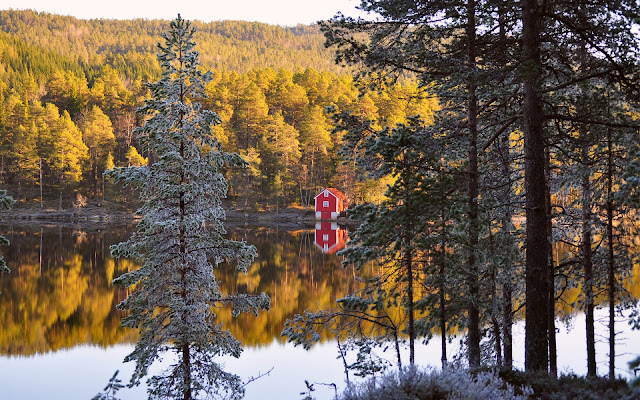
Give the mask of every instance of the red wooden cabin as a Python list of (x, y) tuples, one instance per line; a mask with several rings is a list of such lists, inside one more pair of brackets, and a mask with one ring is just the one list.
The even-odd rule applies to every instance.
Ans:
[(337, 189), (333, 188), (327, 188), (314, 197), (315, 207), (316, 219), (325, 220), (336, 220), (339, 214), (347, 208), (345, 195)]

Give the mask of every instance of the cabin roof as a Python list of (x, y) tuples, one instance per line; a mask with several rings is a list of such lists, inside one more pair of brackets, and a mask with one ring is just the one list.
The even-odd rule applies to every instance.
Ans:
[(344, 203), (346, 200), (346, 196), (339, 190), (335, 188), (326, 188), (314, 197), (314, 199), (323, 194), (325, 190), (332, 194), (335, 197), (343, 201)]

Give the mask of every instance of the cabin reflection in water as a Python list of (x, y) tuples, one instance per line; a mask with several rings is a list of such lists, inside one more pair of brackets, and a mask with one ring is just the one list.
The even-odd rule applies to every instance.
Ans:
[(324, 254), (332, 254), (344, 248), (347, 240), (347, 230), (340, 228), (336, 222), (323, 221), (321, 222), (317, 222), (315, 228), (315, 238), (314, 243)]

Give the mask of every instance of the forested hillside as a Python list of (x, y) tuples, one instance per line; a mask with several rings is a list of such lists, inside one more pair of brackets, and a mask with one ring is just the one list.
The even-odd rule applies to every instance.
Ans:
[[(156, 77), (160, 70), (156, 58), (156, 45), (168, 21), (139, 19), (135, 20), (82, 20), (71, 17), (32, 11), (0, 10), (0, 30), (31, 45), (47, 49), (51, 49), (81, 65), (90, 83), (101, 66), (107, 63), (128, 79)], [(328, 72), (342, 72), (334, 63), (332, 53), (324, 47), (324, 37), (316, 26), (281, 27), (260, 23), (240, 21), (219, 21), (207, 23), (194, 21), (194, 26), (197, 30), (195, 37), (201, 57), (202, 66), (207, 69), (232, 70), (243, 73), (255, 68), (285, 68), (293, 71), (310, 67)]]
[[(85, 20), (30, 11), (0, 11), (0, 185), (22, 203), (50, 202), (61, 208), (69, 207), (88, 197), (127, 202), (134, 194), (115, 187), (101, 177), (106, 168), (144, 163), (149, 156), (132, 131), (143, 122), (135, 112), (148, 94), (144, 83), (158, 78), (159, 66), (156, 60), (155, 45), (167, 21), (137, 20), (133, 21)], [(361, 90), (346, 72), (333, 65), (333, 55), (323, 47), (323, 37), (315, 27), (304, 26), (285, 28), (257, 23), (224, 21), (205, 24), (196, 22), (198, 47), (204, 67), (213, 70), (213, 80), (206, 88), (209, 98), (201, 100), (204, 106), (220, 114), (223, 123), (213, 129), (228, 151), (240, 152), (251, 164), (247, 170), (227, 171), (232, 198), (244, 207), (264, 206), (309, 205), (319, 188), (328, 185), (340, 187), (354, 201), (375, 200), (381, 196), (386, 186), (380, 179), (356, 182), (355, 166), (344, 165), (337, 152), (343, 142), (326, 108), (354, 112), (372, 119), (379, 126), (394, 125), (417, 113), (429, 121), (437, 104), (408, 80), (371, 93)]]

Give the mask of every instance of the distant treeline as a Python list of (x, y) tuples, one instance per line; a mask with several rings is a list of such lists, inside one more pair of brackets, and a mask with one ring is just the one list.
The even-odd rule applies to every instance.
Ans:
[[(166, 22), (142, 20), (130, 21), (81, 20), (29, 11), (0, 11), (0, 67), (0, 185), (21, 201), (38, 201), (41, 187), (45, 199), (59, 199), (60, 206), (67, 207), (77, 195), (125, 201), (131, 196), (123, 196), (102, 179), (102, 171), (113, 166), (140, 165), (149, 157), (132, 131), (143, 122), (135, 112), (148, 94), (144, 81), (155, 79), (159, 70), (153, 49)], [(357, 181), (355, 167), (343, 163), (337, 153), (342, 143), (342, 133), (336, 130), (327, 106), (339, 111), (347, 110), (374, 120), (380, 126), (394, 125), (417, 113), (429, 122), (438, 103), (409, 80), (372, 92), (360, 89), (346, 73), (338, 73), (329, 53), (322, 48), (322, 36), (312, 27), (281, 28), (258, 23), (220, 22), (194, 25), (199, 28), (198, 45), (204, 65), (214, 69), (213, 79), (207, 86), (208, 99), (199, 99), (205, 107), (219, 113), (223, 123), (212, 129), (227, 150), (239, 152), (251, 163), (248, 169), (227, 172), (231, 185), (231, 196), (245, 206), (266, 205), (310, 204), (319, 188), (329, 185), (342, 188), (352, 201), (374, 201), (384, 193), (387, 184), (382, 180)]]
[[(156, 58), (156, 46), (162, 33), (168, 25), (168, 21), (140, 19), (134, 20), (107, 20), (101, 19), (85, 20), (34, 11), (0, 10), (0, 30), (36, 48), (54, 50), (59, 58), (67, 59), (81, 67), (90, 84), (100, 72), (101, 66), (110, 65), (123, 77), (130, 79), (141, 78), (147, 80), (158, 76), (160, 68)], [(324, 47), (324, 37), (316, 26), (283, 27), (254, 22), (234, 21), (219, 21), (207, 23), (194, 21), (193, 25), (197, 30), (195, 37), (201, 55), (200, 60), (204, 68), (220, 70), (233, 70), (243, 74), (254, 68), (284, 68), (294, 71), (311, 67), (319, 70), (338, 73), (344, 70), (333, 63), (333, 53)]]

